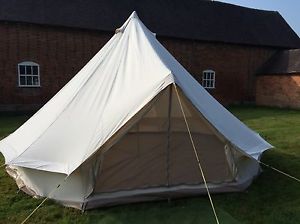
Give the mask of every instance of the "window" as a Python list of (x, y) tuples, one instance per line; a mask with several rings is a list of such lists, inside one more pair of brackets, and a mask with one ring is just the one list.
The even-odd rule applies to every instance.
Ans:
[(39, 65), (36, 63), (32, 62), (28, 61), (30, 62), (23, 62), (18, 64), (18, 81), (19, 87), (40, 87), (40, 82)]
[(202, 85), (204, 88), (211, 89), (215, 88), (215, 72), (212, 70), (205, 70), (204, 72), (203, 70), (202, 81)]

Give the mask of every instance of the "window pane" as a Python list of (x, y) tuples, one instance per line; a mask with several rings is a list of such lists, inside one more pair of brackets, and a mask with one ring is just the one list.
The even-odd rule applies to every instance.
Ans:
[(32, 85), (32, 76), (26, 76), (26, 84), (28, 85)]
[(20, 75), (21, 74), (25, 74), (25, 66), (24, 65), (20, 65), (19, 68)]
[(20, 85), (26, 85), (25, 76), (20, 76)]
[(33, 85), (38, 86), (39, 84), (38, 77), (37, 76), (33, 76)]
[(202, 77), (202, 86), (206, 88), (215, 88), (215, 72), (212, 70), (205, 70), (204, 72), (203, 70)]
[(26, 66), (26, 73), (27, 75), (31, 75), (32, 73), (32, 66)]
[(38, 75), (38, 66), (32, 66), (32, 74), (34, 75)]

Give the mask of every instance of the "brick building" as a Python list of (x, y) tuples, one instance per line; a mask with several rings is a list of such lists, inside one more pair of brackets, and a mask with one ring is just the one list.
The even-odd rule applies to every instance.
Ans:
[(13, 0), (9, 1), (0, 0), (0, 111), (28, 110), (37, 109), (46, 102), (76, 74), (89, 60), (110, 38), (113, 34), (115, 29), (123, 23), (132, 11), (136, 10), (142, 20), (152, 31), (156, 32), (158, 39), (175, 57), (202, 84), (223, 104), (229, 104), (255, 101), (255, 91), (256, 73), (269, 59), (279, 52), (300, 47), (300, 39), (278, 12), (251, 9), (224, 3), (212, 1), (188, 0), (184, 1), (178, 0), (109, 0), (70, 1), (64, 0)]
[(257, 77), (256, 82), (256, 101), (258, 105), (295, 108), (300, 109), (300, 49), (291, 50), (281, 51), (274, 55), (260, 70)]

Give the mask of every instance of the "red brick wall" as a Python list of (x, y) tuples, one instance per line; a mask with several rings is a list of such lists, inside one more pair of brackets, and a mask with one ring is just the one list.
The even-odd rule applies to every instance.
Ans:
[(209, 43), (192, 41), (176, 40), (170, 41), (164, 38), (161, 42), (187, 69), (201, 84), (202, 70), (211, 69), (216, 72), (216, 89), (207, 90), (222, 103), (226, 105), (229, 104), (245, 102), (254, 102), (255, 98), (255, 73), (277, 50), (266, 48), (237, 45), (216, 43)]
[[(114, 34), (109, 34), (100, 32), (65, 28), (0, 22), (0, 110), (20, 110), (38, 107), (46, 102), (89, 61), (89, 60), (109, 39)], [(238, 103), (244, 101), (254, 101), (254, 73), (275, 51), (274, 49), (258, 47), (250, 47), (238, 45), (205, 43), (206, 42), (190, 41), (167, 38), (158, 38), (162, 43), (187, 69), (192, 74), (200, 81), (203, 69), (212, 69), (216, 71), (216, 89), (209, 91), (215, 96), (224, 104), (233, 103)], [(17, 64), (23, 61), (32, 61), (40, 64), (41, 88), (22, 88), (18, 87)]]
[(275, 75), (261, 76), (257, 77), (256, 88), (256, 101), (257, 105), (271, 106), (284, 107), (295, 108), (300, 109), (300, 72), (299, 74), (287, 75), (286, 74), (280, 75)]
[[(35, 106), (38, 107), (46, 102), (69, 80), (77, 73), (80, 69), (103, 45), (109, 39), (109, 35), (99, 35), (99, 33), (83, 31), (79, 32), (75, 30), (52, 27), (43, 27), (32, 25), (5, 23), (0, 23), (0, 73), (1, 77), (0, 86), (0, 110), (30, 109)], [(23, 61), (32, 61), (40, 64), (41, 88), (18, 88), (17, 64)]]

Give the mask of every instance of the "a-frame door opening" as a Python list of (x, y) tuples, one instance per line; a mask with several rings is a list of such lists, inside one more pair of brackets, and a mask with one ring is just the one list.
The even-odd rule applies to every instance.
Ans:
[[(109, 192), (113, 192), (143, 189), (159, 188), (163, 187), (185, 185), (197, 185), (203, 183), (198, 167), (184, 120), (175, 91), (171, 85), (162, 92), (151, 108), (120, 140), (104, 153), (101, 166), (96, 179), (94, 194)], [(209, 125), (184, 95), (180, 92), (180, 96), (193, 137), (195, 145), (197, 149), (207, 182), (216, 184), (231, 181), (234, 179), (233, 173), (225, 152), (225, 142), (214, 133)]]

